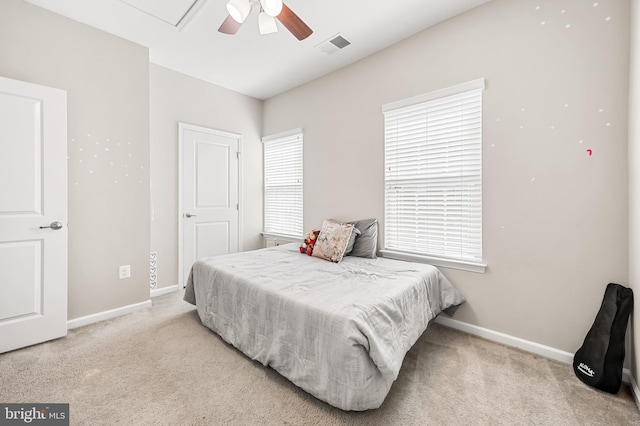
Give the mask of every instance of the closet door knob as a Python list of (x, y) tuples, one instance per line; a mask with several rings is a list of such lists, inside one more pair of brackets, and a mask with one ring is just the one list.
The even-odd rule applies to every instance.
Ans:
[(58, 221), (55, 221), (50, 224), (51, 225), (45, 226), (41, 226), (38, 228), (42, 229), (51, 228), (49, 229), (57, 230), (61, 229), (63, 227), (62, 223)]

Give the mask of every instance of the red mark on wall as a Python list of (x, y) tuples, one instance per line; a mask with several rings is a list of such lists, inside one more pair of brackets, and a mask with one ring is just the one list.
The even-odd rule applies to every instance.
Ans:
[(592, 154), (592, 150), (590, 149), (585, 150), (588, 152), (589, 156), (593, 155)]

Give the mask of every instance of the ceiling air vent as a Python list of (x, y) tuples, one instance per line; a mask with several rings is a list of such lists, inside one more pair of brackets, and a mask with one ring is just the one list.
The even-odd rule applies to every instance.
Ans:
[(330, 54), (334, 53), (342, 49), (351, 44), (348, 40), (345, 39), (342, 35), (338, 34), (323, 42), (316, 46), (320, 50), (325, 53)]

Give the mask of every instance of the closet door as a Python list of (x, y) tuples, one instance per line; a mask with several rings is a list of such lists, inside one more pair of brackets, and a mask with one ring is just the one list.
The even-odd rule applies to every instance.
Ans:
[(191, 267), (197, 259), (240, 251), (240, 187), (241, 169), (240, 165), (241, 135), (180, 123), (181, 175), (181, 207), (180, 228), (182, 232), (181, 266), (180, 270), (182, 287), (186, 284)]
[(55, 89), (0, 77), (0, 353), (60, 337), (67, 334), (67, 203), (66, 92)]

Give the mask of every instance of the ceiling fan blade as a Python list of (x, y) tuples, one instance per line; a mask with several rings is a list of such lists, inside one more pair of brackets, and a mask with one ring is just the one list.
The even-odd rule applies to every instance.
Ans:
[(235, 21), (229, 14), (226, 19), (223, 22), (218, 31), (222, 33), (232, 35), (236, 34), (236, 33), (242, 24)]
[(276, 18), (299, 40), (303, 40), (313, 33), (313, 32), (293, 11), (284, 4), (283, 5), (282, 10), (280, 14)]

